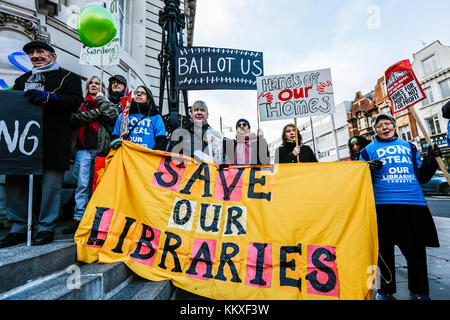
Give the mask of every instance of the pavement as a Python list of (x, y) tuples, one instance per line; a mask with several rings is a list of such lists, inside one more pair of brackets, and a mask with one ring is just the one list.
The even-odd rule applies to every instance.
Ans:
[[(450, 218), (433, 216), (438, 233), (440, 244), (440, 248), (427, 248), (428, 275), (430, 291), (430, 296), (432, 300), (450, 300)], [(407, 273), (407, 266), (406, 261), (399, 249), (395, 246), (396, 277), (397, 293), (394, 295), (397, 300), (409, 300), (409, 295)], [(72, 235), (62, 235), (62, 229), (70, 223), (68, 222), (60, 222), (58, 225), (55, 239), (61, 239), (70, 238)], [(203, 300), (204, 298), (185, 292), (181, 292), (179, 298), (189, 300)], [(8, 228), (0, 228), (0, 238), (2, 238), (8, 233)]]
[[(440, 217), (433, 217), (438, 233), (440, 247), (436, 248), (427, 248), (427, 259), (430, 296), (432, 300), (450, 300), (450, 218)], [(407, 265), (406, 260), (401, 253), (397, 246), (395, 250), (397, 293), (394, 295), (397, 300), (409, 300), (408, 280)]]

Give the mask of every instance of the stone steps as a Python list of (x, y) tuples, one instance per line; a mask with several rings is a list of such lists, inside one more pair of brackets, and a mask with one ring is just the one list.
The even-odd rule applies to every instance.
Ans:
[(76, 261), (76, 246), (72, 238), (62, 235), (56, 238), (52, 243), (41, 246), (33, 246), (27, 247), (25, 243), (11, 247), (0, 249), (0, 300), (148, 300), (169, 300), (175, 298), (175, 288), (169, 280), (165, 281), (155, 282), (139, 277), (121, 262), (108, 264), (87, 264)]

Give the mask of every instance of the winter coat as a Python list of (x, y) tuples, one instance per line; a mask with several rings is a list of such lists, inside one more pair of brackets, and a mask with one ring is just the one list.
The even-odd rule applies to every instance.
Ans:
[[(88, 107), (88, 111), (82, 111), (82, 107), (81, 105), (77, 111), (71, 115), (72, 139), (72, 156), (74, 156), (77, 149), (80, 149), (77, 133), (81, 127), (89, 124), (95, 121), (98, 121), (98, 129), (96, 149), (97, 151), (97, 156), (103, 157), (109, 153), (110, 148), (109, 146), (114, 125), (119, 114), (118, 110), (114, 104), (108, 101), (107, 97), (97, 97), (95, 100), (98, 111)], [(88, 105), (85, 101), (86, 107)]]
[[(270, 163), (270, 154), (268, 149), (268, 145), (266, 139), (262, 136), (255, 136), (255, 134), (250, 134), (252, 135), (248, 135), (244, 138), (246, 143), (245, 143), (250, 153), (249, 165), (264, 165)], [(236, 164), (236, 159), (235, 154), (238, 142), (238, 138), (231, 140), (225, 139), (224, 147), (227, 161), (231, 164)], [(232, 146), (232, 149), (229, 147)]]
[[(298, 163), (297, 158), (292, 152), (296, 145), (295, 142), (291, 142), (287, 141), (286, 143), (277, 148), (275, 156), (275, 163)], [(300, 145), (299, 162), (318, 162), (316, 157), (314, 153), (310, 147), (306, 145)]]
[[(69, 169), (70, 164), (71, 146), (71, 138), (70, 121), (71, 113), (76, 111), (82, 102), (83, 98), (80, 77), (76, 74), (62, 68), (57, 70), (51, 71), (45, 73), (45, 77), (44, 90), (53, 93), (59, 97), (58, 101), (54, 103), (47, 103), (42, 105), (43, 111), (43, 121), (42, 128), (43, 136), (42, 140), (43, 150), (43, 169), (60, 169), (65, 170)], [(27, 80), (32, 74), (30, 71), (17, 78), (14, 83), (13, 90), (24, 90), (25, 84)]]
[(202, 123), (201, 125), (196, 123), (190, 118), (187, 123), (180, 128), (177, 128), (171, 135), (171, 139), (167, 150), (170, 152), (181, 154), (195, 159), (200, 162), (205, 160), (213, 162), (220, 165), (226, 163), (224, 148), (224, 142), (222, 134), (213, 129), (207, 122)]

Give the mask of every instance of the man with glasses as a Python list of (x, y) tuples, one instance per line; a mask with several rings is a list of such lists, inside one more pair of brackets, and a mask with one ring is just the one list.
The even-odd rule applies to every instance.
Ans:
[(244, 119), (239, 119), (236, 124), (236, 139), (232, 140), (233, 149), (229, 148), (230, 142), (226, 141), (226, 150), (227, 158), (230, 164), (241, 165), (245, 165), (268, 164), (270, 161), (270, 156), (267, 143), (260, 130), (255, 134), (250, 131), (250, 124), (248, 120)]
[(372, 127), (375, 133), (373, 141), (360, 152), (360, 160), (368, 161), (372, 176), (373, 188), (376, 208), (378, 229), (379, 251), (378, 265), (381, 273), (380, 286), (376, 296), (376, 300), (394, 300), (393, 295), (396, 291), (394, 245), (398, 246), (407, 260), (408, 270), (408, 284), (411, 300), (429, 300), (429, 291), (427, 271), (426, 247), (440, 247), (435, 226), (420, 185), (430, 180), (438, 167), (435, 157), (441, 154), (438, 146), (430, 147), (427, 154), (422, 161), (415, 145), (398, 137), (396, 131), (396, 120), (391, 114), (378, 114), (372, 120)]

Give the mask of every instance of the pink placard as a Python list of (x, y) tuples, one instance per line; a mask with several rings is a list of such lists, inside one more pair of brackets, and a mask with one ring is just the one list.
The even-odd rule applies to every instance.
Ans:
[[(192, 264), (192, 262), (204, 242), (208, 247), (210, 253), (211, 261), (211, 265), (214, 265), (214, 260), (217, 240), (203, 239), (195, 238), (193, 242), (192, 250), (190, 258), (190, 267)], [(187, 276), (198, 279), (207, 280), (211, 278), (202, 277), (207, 271), (207, 266), (205, 262), (199, 260), (195, 268), (197, 275), (186, 273)]]
[[(236, 169), (230, 168), (231, 169), (226, 169), (220, 172), (218, 172), (214, 198), (217, 200), (234, 201), (241, 201), (242, 195), (242, 187), (244, 173), (241, 168), (241, 174), (237, 183), (233, 186), (233, 182), (238, 174), (240, 169)], [(224, 190), (228, 190), (232, 193), (229, 194), (230, 199), (224, 199), (225, 195)], [(222, 183), (222, 180), (219, 174), (223, 174), (224, 179), (225, 178), (226, 183), (225, 187)]]
[[(337, 297), (339, 296), (339, 282), (336, 258), (336, 248), (332, 246), (318, 246), (308, 245), (307, 250), (307, 274), (306, 278), (307, 282), (307, 290), (308, 294), (313, 294)], [(329, 274), (322, 270), (319, 270), (317, 264), (325, 265), (328, 269)], [(315, 285), (316, 287), (320, 286), (322, 288), (319, 290), (313, 286), (312, 281), (315, 281)], [(330, 261), (324, 261), (328, 257)], [(315, 256), (315, 262), (313, 260)]]
[[(153, 231), (154, 236), (152, 240), (150, 242), (151, 247), (155, 250), (155, 254), (151, 257), (145, 260), (136, 258), (136, 257), (131, 256), (132, 259), (137, 262), (149, 266), (153, 266), (154, 261), (156, 257), (156, 251), (158, 248), (161, 231), (158, 229), (151, 227), (147, 226), (152, 230), (142, 228), (142, 232), (145, 232), (145, 235), (140, 235), (142, 236), (140, 238), (144, 236), (147, 238), (151, 237), (151, 231)], [(143, 255), (147, 254), (151, 251), (150, 247), (143, 243), (138, 254)], [(139, 239), (135, 246), (133, 250), (133, 252), (135, 252), (140, 240), (140, 239)]]
[[(246, 276), (246, 285), (250, 286), (270, 288), (271, 287), (272, 273), (273, 268), (272, 263), (272, 243), (267, 243), (264, 249), (263, 270), (261, 278), (265, 283), (264, 285), (262, 284), (251, 283), (255, 278), (257, 270), (256, 270), (258, 255), (258, 248), (253, 244), (257, 244), (255, 241), (249, 244), (248, 252), (248, 256)], [(261, 242), (259, 245), (263, 245)]]

